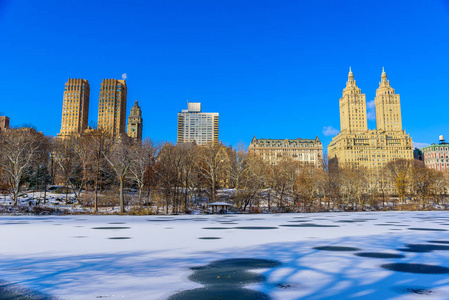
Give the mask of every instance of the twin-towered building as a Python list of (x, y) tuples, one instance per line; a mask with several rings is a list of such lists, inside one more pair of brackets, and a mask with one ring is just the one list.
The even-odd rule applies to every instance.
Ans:
[(413, 159), (412, 139), (402, 128), (402, 123), (400, 101), (400, 97), (390, 85), (384, 70), (381, 75), (381, 81), (376, 92), (375, 103), (376, 120), (377, 130), (369, 130), (367, 127), (367, 118), (366, 101), (365, 96), (357, 86), (352, 72), (350, 69), (346, 86), (343, 90), (343, 94), (340, 100), (340, 115), (341, 131), (332, 141), (328, 147), (328, 153), (329, 161), (337, 163), (341, 166), (348, 166), (357, 168), (362, 167), (370, 169), (377, 169), (383, 167), (390, 161), (401, 158), (406, 159)]
[[(131, 114), (128, 121), (128, 132), (126, 125), (127, 93), (127, 86), (125, 80), (108, 79), (103, 79), (100, 89), (98, 116), (98, 128), (104, 129), (113, 136), (119, 136), (124, 134), (142, 141), (142, 131), (143, 121), (141, 111), (137, 101), (131, 110)], [(89, 103), (90, 95), (90, 87), (88, 81), (83, 79), (68, 79), (64, 91), (61, 130), (57, 137), (63, 138), (67, 136), (81, 134), (88, 128)]]

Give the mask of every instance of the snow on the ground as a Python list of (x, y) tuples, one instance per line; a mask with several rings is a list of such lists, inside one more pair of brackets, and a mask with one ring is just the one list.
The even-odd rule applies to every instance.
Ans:
[[(201, 283), (189, 281), (189, 276), (195, 272), (189, 268), (205, 266), (214, 261), (237, 258), (253, 258), (280, 261), (279, 266), (251, 271), (264, 275), (267, 281), (249, 284), (245, 288), (259, 291), (277, 299), (449, 299), (449, 267), (449, 214), (445, 212), (370, 212), (366, 213), (347, 213), (231, 215), (155, 216), (0, 216), (0, 281), (61, 299), (165, 299), (179, 292), (204, 287)], [(403, 255), (398, 258), (384, 258), (362, 257), (368, 252)], [(400, 263), (397, 267), (411, 268), (411, 272), (393, 271), (387, 265)], [(415, 273), (434, 271), (438, 274)], [(350, 248), (328, 248), (329, 246)], [(212, 237), (220, 239), (199, 239)]]

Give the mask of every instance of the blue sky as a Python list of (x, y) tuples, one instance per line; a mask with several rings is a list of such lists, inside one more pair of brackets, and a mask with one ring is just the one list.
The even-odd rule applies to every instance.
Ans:
[[(401, 96), (403, 127), (416, 143), (435, 143), (441, 133), (449, 137), (449, 123), (446, 115), (449, 110), (449, 1), (232, 1), (177, 1), (171, 0), (149, 1), (53, 1), (0, 0), (1, 61), (0, 66), (0, 111), (10, 117), (13, 125), (31, 123), (48, 135), (56, 135), (60, 129), (64, 83), (70, 78), (88, 79), (91, 87), (89, 120), (96, 122), (100, 84), (103, 78), (121, 78), (126, 72), (128, 89), (128, 113), (136, 98), (141, 105), (144, 119), (144, 136), (160, 141), (165, 140), (176, 141), (177, 113), (186, 107), (187, 100), (202, 103), (203, 112), (220, 112), (220, 138), (225, 144), (234, 145), (241, 141), (248, 145), (254, 135), (258, 138), (313, 138), (318, 135), (326, 148), (332, 137), (327, 134), (340, 129), (339, 100), (351, 65), (356, 81), (369, 102), (373, 100), (383, 66), (392, 86)], [(375, 130), (375, 121), (369, 121), (368, 127)]]

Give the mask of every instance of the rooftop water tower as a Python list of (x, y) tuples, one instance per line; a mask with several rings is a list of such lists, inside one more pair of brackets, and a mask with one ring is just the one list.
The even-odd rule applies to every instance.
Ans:
[(439, 143), (441, 144), (445, 144), (444, 136), (442, 135), (440, 135), (439, 138)]

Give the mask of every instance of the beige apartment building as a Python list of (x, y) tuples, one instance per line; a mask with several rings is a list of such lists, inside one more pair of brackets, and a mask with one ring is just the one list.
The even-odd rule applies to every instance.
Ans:
[(103, 79), (100, 90), (98, 116), (98, 128), (102, 128), (108, 131), (114, 136), (119, 136), (122, 134), (126, 134), (126, 115), (127, 93), (127, 88), (125, 80), (107, 79)]
[(254, 136), (248, 148), (248, 155), (256, 155), (266, 162), (272, 164), (277, 164), (282, 161), (288, 159), (302, 163), (304, 165), (313, 166), (321, 169), (323, 165), (323, 147), (321, 142), (317, 136), (315, 139), (304, 139), (300, 138), (294, 139), (257, 139)]
[(138, 101), (136, 100), (134, 105), (131, 109), (131, 110), (130, 114), (128, 118), (127, 133), (128, 136), (139, 141), (142, 141), (143, 121), (141, 109), (139, 105), (138, 106)]
[(340, 100), (340, 113), (341, 131), (332, 141), (328, 147), (328, 155), (330, 163), (337, 163), (341, 166), (351, 166), (356, 168), (363, 167), (370, 169), (375, 169), (383, 167), (390, 161), (400, 158), (409, 159), (413, 159), (412, 139), (402, 128), (400, 97), (390, 85), (386, 73), (382, 70), (380, 86), (376, 91), (375, 103), (376, 119), (376, 130), (368, 130), (367, 125), (366, 100), (365, 96), (357, 86), (353, 73), (350, 69), (346, 86), (343, 90), (343, 94)]
[(80, 134), (87, 129), (88, 125), (89, 102), (90, 92), (90, 87), (88, 81), (83, 79), (73, 78), (75, 79), (68, 79), (65, 85), (63, 100), (62, 118), (61, 125), (61, 129), (57, 136), (62, 138), (69, 135)]

